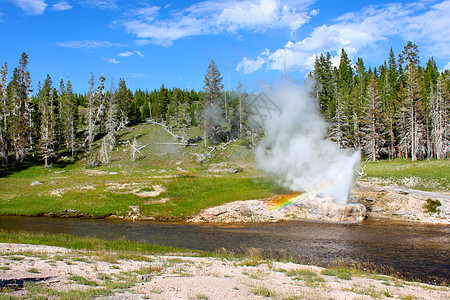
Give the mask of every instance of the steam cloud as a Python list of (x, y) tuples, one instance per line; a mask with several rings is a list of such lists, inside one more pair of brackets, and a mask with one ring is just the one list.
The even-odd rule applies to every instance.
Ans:
[(339, 148), (337, 144), (326, 138), (328, 123), (321, 117), (317, 102), (309, 96), (310, 82), (301, 87), (287, 82), (283, 82), (270, 89), (263, 90), (273, 103), (280, 108), (281, 112), (272, 114), (265, 119), (263, 126), (266, 132), (266, 136), (256, 148), (255, 155), (257, 165), (267, 173), (274, 175), (281, 180), (282, 184), (293, 191), (303, 191), (308, 193), (323, 194), (333, 197), (338, 204), (347, 204), (349, 191), (352, 185), (355, 168), (359, 164), (360, 156), (359, 152), (354, 152)]

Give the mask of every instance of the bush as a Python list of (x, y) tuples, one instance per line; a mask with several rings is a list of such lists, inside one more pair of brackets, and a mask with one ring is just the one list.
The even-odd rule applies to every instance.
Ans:
[(441, 206), (443, 204), (438, 200), (433, 200), (429, 198), (426, 200), (426, 204), (424, 204), (423, 208), (424, 208), (426, 212), (432, 213), (436, 213), (437, 211), (437, 207)]

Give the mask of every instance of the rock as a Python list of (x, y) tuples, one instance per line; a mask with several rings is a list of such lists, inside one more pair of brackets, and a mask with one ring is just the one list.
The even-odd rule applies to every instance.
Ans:
[(360, 204), (351, 204), (343, 205), (335, 203), (333, 198), (329, 197), (325, 197), (318, 195), (312, 195), (302, 194), (291, 200), (292, 204), (287, 206), (283, 209), (284, 213), (292, 218), (329, 221), (338, 222), (349, 222), (361, 221), (366, 218), (366, 209), (364, 205)]
[(297, 219), (324, 220), (324, 221), (345, 222), (351, 221), (352, 222), (365, 220), (366, 214), (366, 209), (364, 205), (358, 204), (341, 205), (334, 203), (332, 198), (328, 197), (303, 197), (296, 199), (289, 205), (280, 210), (271, 208), (270, 201), (258, 200), (236, 201), (223, 205), (206, 209), (187, 221), (194, 222), (216, 222), (220, 223), (243, 222), (274, 222), (282, 220)]
[(176, 169), (180, 172), (183, 172), (184, 173), (188, 171), (183, 168), (178, 166), (177, 167)]
[(40, 185), (43, 184), (39, 181), (34, 181), (29, 185), (32, 186)]
[(189, 222), (205, 222), (224, 223), (239, 222), (243, 223), (250, 222), (271, 222), (280, 220), (284, 216), (278, 211), (269, 209), (264, 200), (248, 200), (246, 201), (236, 201), (223, 205), (206, 209), (202, 211), (197, 215), (190, 219)]

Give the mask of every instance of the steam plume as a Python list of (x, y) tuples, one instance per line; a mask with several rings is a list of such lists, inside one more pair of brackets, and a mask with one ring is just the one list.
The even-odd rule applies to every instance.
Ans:
[(265, 119), (263, 126), (266, 132), (266, 137), (261, 141), (256, 150), (255, 155), (258, 166), (266, 172), (279, 178), (284, 186), (294, 191), (301, 191), (318, 194), (325, 194), (334, 198), (337, 203), (346, 205), (349, 191), (352, 185), (354, 170), (360, 159), (360, 152), (353, 152), (339, 148), (337, 144), (326, 138), (328, 125), (320, 114), (318, 104), (308, 95), (308, 83), (300, 87), (288, 82), (283, 82), (270, 89), (263, 90), (273, 103), (280, 108), (280, 114), (272, 114)]

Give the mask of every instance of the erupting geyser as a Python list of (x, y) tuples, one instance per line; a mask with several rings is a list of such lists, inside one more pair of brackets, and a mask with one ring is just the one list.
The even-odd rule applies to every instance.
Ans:
[(307, 192), (303, 197), (332, 197), (337, 204), (347, 204), (349, 191), (352, 186), (354, 172), (360, 161), (360, 153), (338, 148), (337, 144), (327, 138), (328, 125), (321, 115), (316, 101), (309, 96), (309, 83), (299, 86), (285, 81), (270, 89), (263, 90), (266, 96), (280, 109), (279, 113), (271, 114), (264, 118), (263, 125), (267, 135), (259, 144), (255, 153), (258, 166), (267, 173), (274, 175), (281, 180), (282, 184), (293, 191)]

